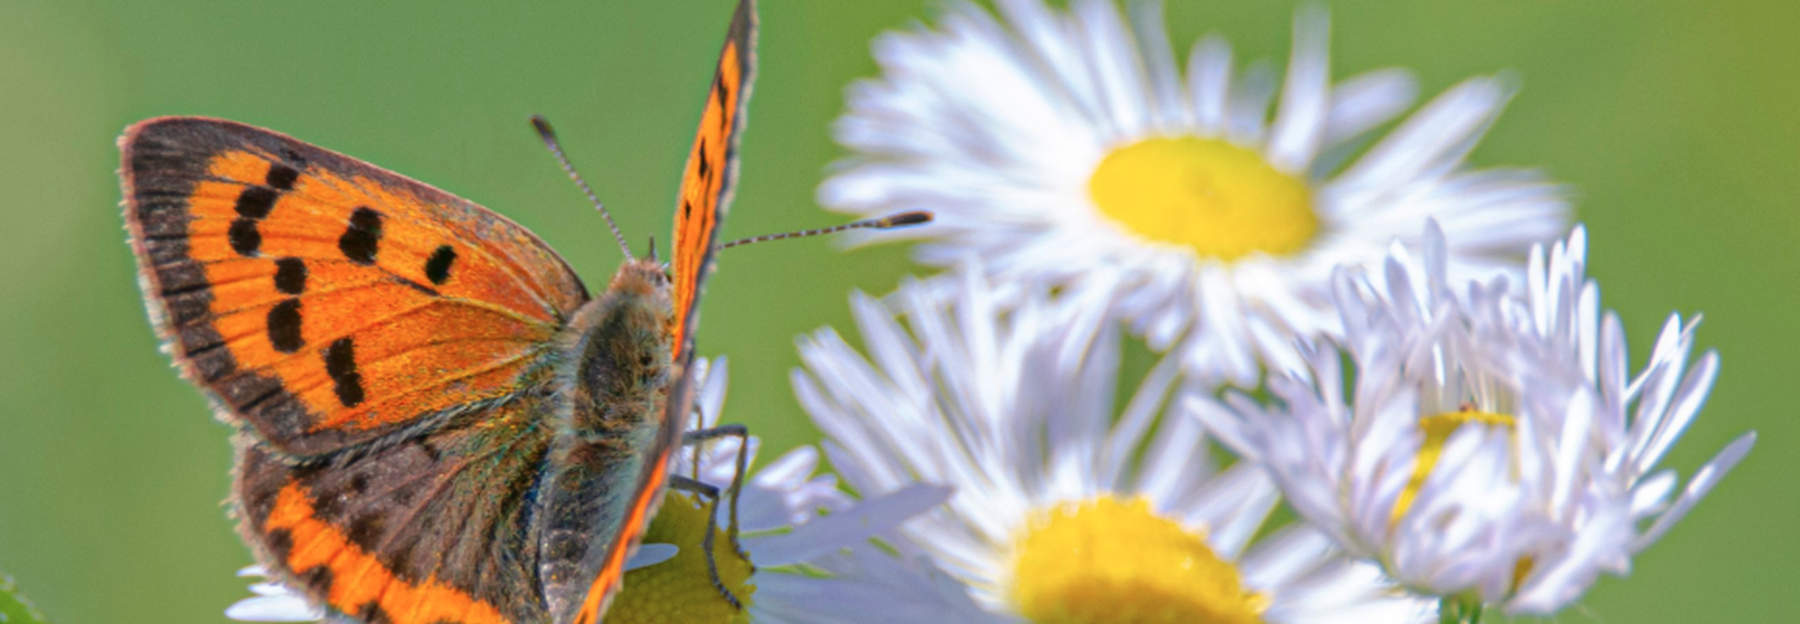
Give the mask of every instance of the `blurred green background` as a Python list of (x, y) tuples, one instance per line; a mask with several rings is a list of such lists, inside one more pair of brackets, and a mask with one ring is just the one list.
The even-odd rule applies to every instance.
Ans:
[[(733, 0), (561, 2), (502, 7), (500, 3), (443, 2), (412, 8), (357, 2), (181, 2), (0, 0), (0, 424), (0, 563), (58, 623), (222, 622), (221, 609), (247, 594), (232, 572), (250, 561), (221, 511), (231, 449), (198, 394), (173, 374), (146, 324), (119, 215), (115, 138), (126, 124), (152, 115), (207, 114), (262, 125), (399, 171), (494, 208), (540, 233), (595, 285), (603, 285), (620, 258), (600, 222), (532, 136), (525, 118), (545, 113), (633, 241), (666, 236), (675, 187)], [(1800, 577), (1800, 513), (1793, 363), (1799, 349), (1800, 189), (1800, 5), (1784, 0), (1407, 1), (1334, 5), (1334, 76), (1392, 64), (1415, 68), (1428, 95), (1472, 74), (1513, 69), (1525, 88), (1475, 158), (1479, 164), (1537, 165), (1579, 190), (1579, 217), (1591, 226), (1592, 270), (1625, 320), (1640, 362), (1668, 311), (1708, 313), (1699, 342), (1723, 352), (1725, 367), (1709, 406), (1668, 461), (1687, 475), (1738, 431), (1760, 429), (1760, 448), (1679, 529), (1638, 559), (1630, 579), (1606, 579), (1559, 622), (1634, 623), (1792, 620), (1792, 580)], [(762, 7), (761, 66), (730, 237), (839, 222), (812, 202), (824, 166), (840, 153), (827, 136), (847, 82), (876, 72), (867, 50), (873, 35), (932, 16), (935, 4), (922, 1), (766, 0)], [(730, 420), (747, 422), (777, 451), (815, 439), (787, 386), (794, 336), (827, 323), (847, 328), (846, 294), (851, 287), (886, 293), (909, 268), (898, 246), (843, 253), (824, 241), (805, 241), (729, 251), (710, 289), (700, 349), (732, 357)], [(1209, 29), (1227, 33), (1245, 57), (1285, 58), (1292, 3), (1239, 1), (1171, 3), (1171, 31), (1182, 46)]]

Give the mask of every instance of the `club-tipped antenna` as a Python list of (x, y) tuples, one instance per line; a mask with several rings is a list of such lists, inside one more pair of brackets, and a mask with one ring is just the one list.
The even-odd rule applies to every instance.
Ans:
[(635, 259), (620, 229), (596, 195), (574, 167), (560, 146), (552, 128), (542, 115), (532, 115), (531, 122), (547, 148), (558, 161), (570, 179), (574, 181), (605, 220), (628, 262)]
[(741, 239), (716, 246), (714, 250), (722, 250), (739, 246), (770, 241), (830, 234), (855, 229), (887, 229), (926, 224), (934, 219), (933, 213), (926, 211), (908, 211), (874, 219), (869, 219), (831, 227), (759, 236)]

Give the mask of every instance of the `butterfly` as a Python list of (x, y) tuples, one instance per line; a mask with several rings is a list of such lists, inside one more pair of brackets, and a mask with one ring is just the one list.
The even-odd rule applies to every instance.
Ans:
[(754, 63), (753, 0), (740, 0), (730, 25), (680, 186), (671, 263), (628, 257), (602, 295), (593, 298), (567, 263), (527, 229), (481, 206), (370, 164), (257, 127), (202, 117), (155, 118), (130, 126), (121, 140), (125, 218), (152, 322), (181, 373), (208, 396), (220, 418), (237, 429), (232, 508), (242, 535), (264, 566), (329, 610), (355, 621), (401, 624), (594, 624), (621, 586), (625, 563), (668, 487), (708, 488), (669, 473), (671, 454), (685, 444), (743, 433), (742, 428), (688, 432), (698, 299), (714, 259), (716, 234), (730, 202)]

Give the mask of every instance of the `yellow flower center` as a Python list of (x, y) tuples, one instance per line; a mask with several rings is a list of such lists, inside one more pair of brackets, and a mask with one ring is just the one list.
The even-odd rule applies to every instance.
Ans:
[(1419, 491), (1442, 455), (1445, 445), (1452, 434), (1465, 424), (1474, 423), (1484, 426), (1501, 426), (1510, 430), (1515, 424), (1515, 419), (1510, 416), (1469, 409), (1460, 411), (1443, 413), (1422, 418), (1419, 423), (1424, 435), (1424, 440), (1418, 453), (1413, 474), (1408, 484), (1399, 497), (1391, 514), (1390, 526), (1397, 526), (1413, 503)]
[[(1510, 433), (1516, 426), (1516, 417), (1465, 408), (1460, 411), (1437, 414), (1420, 419), (1420, 426), (1424, 433), (1424, 439), (1417, 457), (1413, 474), (1397, 501), (1390, 519), (1390, 529), (1397, 526), (1414, 501), (1423, 484), (1441, 457), (1448, 438), (1464, 425), (1472, 423), (1482, 426), (1505, 427)], [(1535, 568), (1535, 557), (1523, 556), (1514, 562), (1511, 589), (1517, 589)]]
[(1014, 542), (1014, 572), (1009, 590), (1011, 600), (1021, 614), (1039, 624), (1256, 624), (1270, 603), (1266, 596), (1245, 589), (1235, 565), (1218, 557), (1205, 543), (1204, 535), (1188, 531), (1175, 522), (1155, 515), (1145, 500), (1120, 501), (1109, 496), (1078, 503), (1069, 503), (1038, 511)]
[(614, 600), (605, 617), (606, 624), (663, 624), (716, 623), (743, 624), (749, 621), (748, 611), (755, 588), (749, 581), (754, 569), (751, 562), (734, 551), (726, 532), (715, 529), (713, 551), (721, 581), (743, 604), (744, 610), (735, 609), (711, 583), (701, 544), (712, 508), (693, 496), (682, 493), (670, 492), (646, 532), (643, 542), (675, 544), (680, 550), (676, 556), (666, 561), (627, 572), (624, 579), (624, 588)]
[(1281, 255), (1299, 252), (1310, 243), (1320, 227), (1307, 186), (1299, 179), (1277, 170), (1257, 153), (1218, 139), (1182, 137), (1149, 139), (1117, 149), (1104, 158), (1089, 180), (1089, 192), (1102, 213), (1131, 234), (1154, 242), (1189, 247), (1202, 256), (1228, 262), (1253, 253)]

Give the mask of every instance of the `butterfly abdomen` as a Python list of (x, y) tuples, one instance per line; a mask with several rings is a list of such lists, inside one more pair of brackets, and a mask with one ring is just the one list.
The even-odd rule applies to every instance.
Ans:
[(668, 280), (654, 261), (630, 261), (620, 269), (606, 293), (576, 311), (560, 342), (561, 390), (567, 398), (540, 492), (540, 579), (546, 604), (553, 615), (562, 613), (581, 600), (609, 543), (595, 543), (595, 538), (616, 535), (623, 530), (647, 466), (645, 454), (660, 431), (671, 378), (671, 308)]

